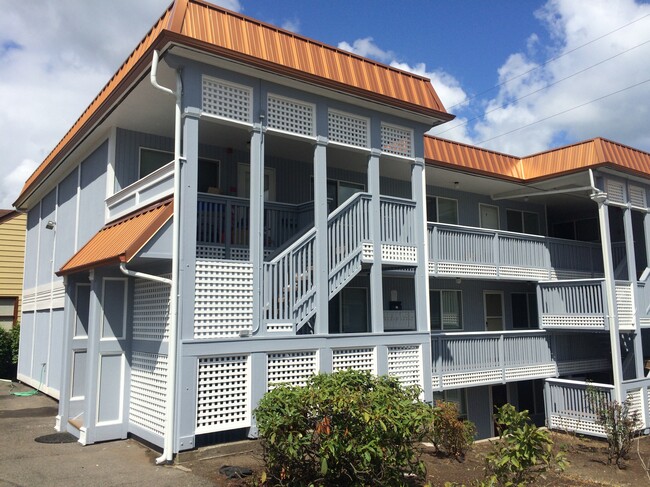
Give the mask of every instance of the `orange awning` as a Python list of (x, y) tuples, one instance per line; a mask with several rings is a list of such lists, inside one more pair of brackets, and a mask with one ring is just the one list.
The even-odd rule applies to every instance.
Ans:
[(87, 243), (57, 272), (59, 276), (107, 265), (114, 265), (124, 262), (129, 262), (143, 247), (171, 218), (173, 214), (173, 200), (169, 198), (149, 206), (108, 225), (103, 228)]

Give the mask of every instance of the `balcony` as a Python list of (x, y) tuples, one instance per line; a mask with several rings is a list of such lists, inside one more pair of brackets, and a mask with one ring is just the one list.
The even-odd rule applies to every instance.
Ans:
[[(604, 279), (539, 282), (539, 299), (541, 307), (540, 327), (546, 329), (561, 329), (606, 330), (610, 328), (609, 315), (607, 305)], [(635, 283), (624, 281), (616, 281), (615, 300), (619, 329), (624, 331), (635, 329), (636, 315), (635, 300)], [(645, 296), (644, 293), (637, 292), (636, 294)]]
[(481, 277), (532, 280), (546, 280), (599, 277), (603, 275), (601, 247), (597, 244), (532, 235), (447, 224), (428, 223), (429, 247), (429, 271), (432, 276)]

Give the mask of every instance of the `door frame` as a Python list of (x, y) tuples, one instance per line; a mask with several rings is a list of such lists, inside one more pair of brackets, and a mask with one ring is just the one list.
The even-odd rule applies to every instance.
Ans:
[[(482, 228), (497, 230), (501, 229), (500, 220), (500, 214), (499, 207), (495, 205), (491, 205), (482, 203), (479, 203), (479, 226)], [(488, 227), (483, 226), (483, 214), (482, 209), (483, 207), (495, 209), (496, 211), (496, 222), (497, 228)]]
[[(483, 290), (483, 306), (485, 327), (485, 331), (505, 331), (505, 310), (504, 291), (496, 290)], [(500, 330), (488, 330), (488, 319), (486, 297), (489, 294), (497, 294), (500, 296), (501, 308), (501, 326)], [(496, 318), (496, 316), (493, 317)]]

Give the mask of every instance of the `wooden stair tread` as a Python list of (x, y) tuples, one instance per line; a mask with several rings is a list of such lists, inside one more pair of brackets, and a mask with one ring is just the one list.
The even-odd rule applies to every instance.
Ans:
[(80, 431), (83, 426), (83, 419), (81, 418), (71, 418), (73, 419), (68, 419), (68, 423)]

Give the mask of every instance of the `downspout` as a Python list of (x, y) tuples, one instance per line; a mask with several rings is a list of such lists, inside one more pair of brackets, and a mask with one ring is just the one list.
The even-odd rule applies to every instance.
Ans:
[(150, 78), (152, 86), (175, 97), (174, 162), (174, 172), (172, 256), (172, 275), (170, 285), (170, 321), (168, 341), (168, 370), (163, 447), (163, 454), (155, 460), (157, 464), (172, 462), (174, 453), (175, 414), (177, 371), (178, 335), (178, 289), (180, 254), (180, 202), (181, 132), (182, 88), (182, 81), (180, 71), (176, 71), (176, 92), (157, 83), (157, 71), (159, 59), (159, 52), (154, 50)]

